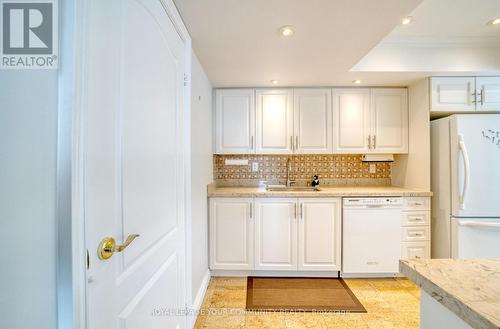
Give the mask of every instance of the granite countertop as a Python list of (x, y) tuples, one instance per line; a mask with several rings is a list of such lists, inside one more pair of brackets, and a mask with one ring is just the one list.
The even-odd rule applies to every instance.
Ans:
[(500, 328), (500, 259), (495, 260), (491, 259), (460, 260), (446, 259), (428, 259), (424, 260), (400, 260), (400, 271), (412, 280), (426, 292), (471, 326), (471, 327), (481, 329), (487, 328), (496, 329)]
[(213, 184), (209, 184), (208, 189), (208, 196), (211, 197), (336, 197), (349, 196), (353, 197), (358, 196), (396, 196), (417, 197), (421, 196), (426, 197), (432, 196), (432, 192), (428, 191), (389, 186), (377, 186), (373, 187), (357, 186), (342, 186), (336, 187), (324, 186), (320, 186), (319, 191), (268, 191), (263, 187), (217, 187)]

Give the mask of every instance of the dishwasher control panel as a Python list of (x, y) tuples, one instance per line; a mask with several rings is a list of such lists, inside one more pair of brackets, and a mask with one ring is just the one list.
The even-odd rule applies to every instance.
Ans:
[(346, 207), (354, 206), (352, 207), (363, 206), (376, 206), (391, 207), (395, 207), (402, 206), (403, 202), (401, 197), (379, 197), (375, 198), (343, 198), (343, 205)]

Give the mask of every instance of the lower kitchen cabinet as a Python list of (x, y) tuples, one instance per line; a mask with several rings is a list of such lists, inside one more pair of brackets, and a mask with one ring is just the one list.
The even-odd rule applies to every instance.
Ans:
[(297, 203), (296, 199), (282, 198), (263, 198), (255, 200), (255, 270), (297, 270)]
[(341, 198), (254, 198), (210, 198), (210, 268), (217, 270), (256, 270), (279, 271), (341, 271)]
[(341, 199), (298, 199), (299, 213), (298, 230), (299, 234), (298, 239), (298, 270), (303, 271), (341, 271)]
[(401, 236), (402, 240), (401, 245), (401, 259), (427, 259), (431, 258), (431, 224), (430, 197), (408, 197), (403, 199), (403, 205), (401, 229)]
[(431, 255), (430, 246), (430, 241), (424, 241), (420, 242), (402, 242), (402, 254), (401, 259), (430, 259), (430, 253)]
[(210, 269), (237, 270), (250, 270), (254, 268), (254, 234), (253, 211), (253, 198), (210, 198), (209, 234), (210, 238), (209, 244), (210, 254)]

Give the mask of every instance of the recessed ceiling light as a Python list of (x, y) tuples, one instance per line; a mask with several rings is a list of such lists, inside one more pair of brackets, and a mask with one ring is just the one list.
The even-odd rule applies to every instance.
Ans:
[(353, 80), (352, 83), (355, 84), (359, 84), (363, 81), (357, 79), (355, 80)]
[(275, 85), (279, 83), (279, 80), (270, 80), (271, 83)]
[(294, 34), (294, 27), (292, 26), (283, 26), (279, 29), (279, 33), (283, 36), (286, 37), (290, 36)]
[(491, 25), (499, 25), (500, 23), (500, 17), (495, 19), (494, 19), (491, 21), (490, 22)]
[(413, 17), (411, 16), (406, 16), (408, 17), (404, 17), (402, 20), (402, 24), (404, 25), (407, 25), (411, 23), (413, 21)]

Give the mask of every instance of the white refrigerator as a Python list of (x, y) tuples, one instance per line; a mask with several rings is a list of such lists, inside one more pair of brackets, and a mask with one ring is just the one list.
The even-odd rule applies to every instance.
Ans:
[(432, 190), (434, 194), (432, 201), (432, 258), (500, 258), (500, 114), (463, 114), (454, 115), (431, 122), (431, 142)]

